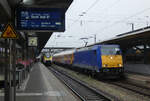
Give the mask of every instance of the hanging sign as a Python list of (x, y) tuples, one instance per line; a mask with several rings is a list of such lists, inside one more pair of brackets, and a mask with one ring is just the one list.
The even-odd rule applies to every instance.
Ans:
[(35, 31), (33, 30), (38, 31), (36, 30), (40, 31), (44, 31), (47, 30), (53, 32), (61, 32), (65, 31), (65, 13), (64, 9), (56, 8), (19, 8), (17, 9), (16, 26), (17, 30), (28, 30), (26, 31), (30, 30)]

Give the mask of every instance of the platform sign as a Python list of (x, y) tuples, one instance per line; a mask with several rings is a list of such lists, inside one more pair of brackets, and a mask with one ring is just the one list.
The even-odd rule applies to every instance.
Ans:
[(44, 30), (55, 32), (61, 32), (65, 31), (65, 13), (64, 9), (54, 8), (18, 8), (16, 14), (17, 14), (16, 21), (16, 28), (19, 30), (25, 30), (46, 31)]

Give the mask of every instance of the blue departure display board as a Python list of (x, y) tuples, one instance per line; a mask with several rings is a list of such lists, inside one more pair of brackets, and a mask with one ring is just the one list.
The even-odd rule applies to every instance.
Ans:
[(17, 15), (16, 20), (16, 28), (19, 30), (46, 30), (54, 32), (61, 32), (65, 31), (65, 13), (63, 9), (55, 8), (18, 8), (16, 14)]

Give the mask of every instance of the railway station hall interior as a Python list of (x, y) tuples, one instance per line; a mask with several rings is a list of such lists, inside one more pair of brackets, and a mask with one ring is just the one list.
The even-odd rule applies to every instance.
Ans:
[(150, 9), (150, 0), (0, 0), (0, 101), (150, 101)]

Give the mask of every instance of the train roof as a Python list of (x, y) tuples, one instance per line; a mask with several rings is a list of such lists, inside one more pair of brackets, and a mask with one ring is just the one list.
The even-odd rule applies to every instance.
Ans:
[(75, 52), (77, 50), (75, 49), (72, 49), (64, 51), (54, 54), (54, 56), (59, 56), (67, 54), (71, 54)]
[(110, 47), (111, 46), (115, 46), (119, 47), (119, 45), (114, 45), (116, 44), (111, 45), (104, 44), (100, 45), (97, 45), (84, 47), (73, 49), (68, 50), (57, 53), (52, 56), (59, 56), (68, 54), (72, 54), (72, 53), (84, 51), (89, 50), (96, 50), (98, 47), (103, 46)]
[(113, 46), (119, 46), (117, 47), (121, 46), (117, 44), (103, 44), (99, 46), (104, 46), (108, 47)]
[(77, 49), (78, 53), (79, 51), (92, 50), (96, 50), (98, 47), (103, 46), (110, 47), (111, 46), (115, 46), (119, 47), (119, 45), (115, 44), (99, 44), (101, 45), (96, 45), (84, 47), (78, 48)]

